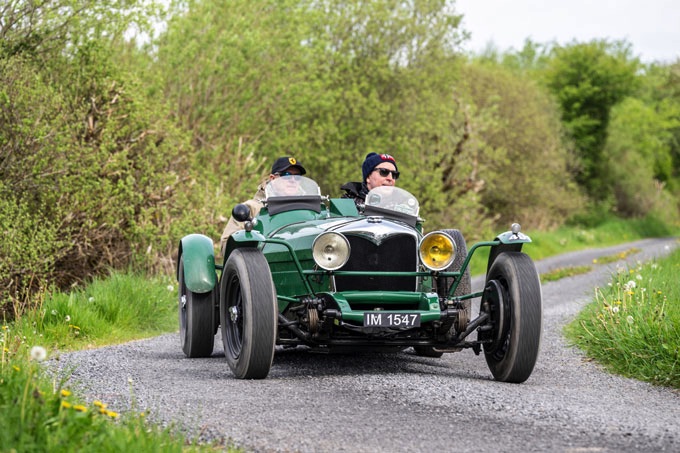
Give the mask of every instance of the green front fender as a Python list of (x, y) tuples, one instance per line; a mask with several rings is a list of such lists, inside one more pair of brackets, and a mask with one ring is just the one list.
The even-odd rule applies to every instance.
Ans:
[(182, 238), (180, 244), (178, 259), (177, 277), (179, 281), (179, 262), (182, 257), (184, 261), (184, 279), (187, 289), (195, 293), (206, 293), (211, 291), (216, 285), (216, 272), (214, 248), (212, 240), (206, 236), (199, 234), (192, 234)]

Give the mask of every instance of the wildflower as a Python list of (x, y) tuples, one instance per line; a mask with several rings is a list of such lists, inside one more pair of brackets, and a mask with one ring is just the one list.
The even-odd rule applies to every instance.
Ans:
[(635, 288), (637, 286), (635, 281), (633, 280), (631, 280), (624, 284), (624, 290), (626, 291), (630, 291)]
[(632, 325), (634, 322), (634, 318), (632, 317), (634, 316), (628, 315), (626, 319), (627, 323), (630, 325)]
[(64, 319), (65, 319), (66, 322), (70, 322), (71, 318), (69, 315), (66, 315)]
[(593, 265), (594, 264), (597, 264), (598, 260), (596, 258), (592, 260)]
[(88, 302), (94, 302), (95, 298), (91, 296), (88, 298)]
[(69, 328), (71, 328), (75, 330), (80, 330), (80, 327), (76, 325), (71, 325), (70, 323)]
[(87, 408), (85, 406), (81, 405), (76, 405), (72, 407), (74, 408), (73, 409), (79, 412), (86, 412), (87, 410)]
[(20, 367), (19, 367), (15, 365), (12, 366), (12, 367), (15, 371), (19, 372), (21, 370)]
[(612, 314), (613, 313), (618, 313), (619, 311), (619, 307), (617, 306), (613, 306), (615, 307), (611, 307)]
[(642, 280), (643, 278), (641, 274), (638, 274), (636, 277), (637, 280)]
[(168, 291), (173, 292), (174, 290), (174, 289), (173, 285), (168, 285), (167, 288)]
[(656, 270), (658, 268), (658, 264), (657, 263), (654, 263), (651, 265), (651, 269)]
[(56, 315), (58, 314), (56, 310), (54, 308), (52, 311), (51, 309), (51, 313), (52, 315)]
[(94, 406), (100, 408), (100, 409), (104, 409), (108, 406), (107, 405), (98, 400), (95, 400), (93, 403)]
[(68, 409), (72, 407), (72, 404), (66, 401), (61, 400), (61, 407)]
[(72, 393), (68, 390), (64, 389), (62, 389), (60, 393), (61, 396), (63, 397), (67, 397), (71, 396)]
[(116, 412), (112, 411), (106, 411), (106, 415), (112, 418), (116, 418), (120, 415)]
[(41, 346), (33, 346), (31, 350), (30, 351), (30, 359), (39, 362), (41, 362), (45, 360), (47, 356), (47, 351)]
[(9, 326), (5, 325), (3, 325), (2, 328), (2, 330), (7, 331), (9, 330)]

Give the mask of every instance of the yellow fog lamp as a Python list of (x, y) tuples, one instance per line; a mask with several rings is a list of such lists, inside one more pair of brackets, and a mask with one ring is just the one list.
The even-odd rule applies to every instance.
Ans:
[(350, 255), (350, 245), (346, 237), (341, 234), (334, 232), (326, 232), (319, 235), (314, 241), (312, 247), (312, 253), (315, 263), (320, 267), (326, 270), (336, 270), (345, 265)]
[(431, 232), (424, 236), (420, 243), (419, 250), (420, 259), (424, 266), (433, 271), (441, 271), (449, 267), (455, 258), (456, 248), (454, 240), (445, 232)]

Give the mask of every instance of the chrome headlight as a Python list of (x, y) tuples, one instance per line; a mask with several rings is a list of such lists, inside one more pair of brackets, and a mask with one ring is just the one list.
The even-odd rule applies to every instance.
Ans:
[(424, 236), (420, 243), (419, 250), (420, 259), (423, 265), (429, 269), (435, 271), (441, 271), (450, 266), (454, 259), (456, 254), (456, 246), (454, 240), (446, 233), (434, 231), (436, 232), (431, 232)]
[(350, 245), (348, 240), (341, 234), (334, 232), (325, 232), (316, 237), (312, 245), (312, 253), (315, 263), (320, 267), (326, 270), (336, 270), (345, 265), (349, 258), (350, 254)]

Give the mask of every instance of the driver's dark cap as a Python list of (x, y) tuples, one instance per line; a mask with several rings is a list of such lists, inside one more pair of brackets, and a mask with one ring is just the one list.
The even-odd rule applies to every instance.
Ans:
[(297, 168), (300, 172), (301, 175), (307, 174), (305, 168), (293, 157), (288, 156), (284, 156), (277, 159), (274, 163), (272, 167), (271, 174), (281, 173), (284, 172), (290, 168), (293, 167)]
[(396, 161), (391, 155), (387, 154), (379, 154), (372, 152), (367, 154), (362, 166), (363, 182), (365, 182), (368, 176), (375, 168), (375, 167), (384, 162), (388, 162), (394, 165), (395, 170), (398, 170)]

